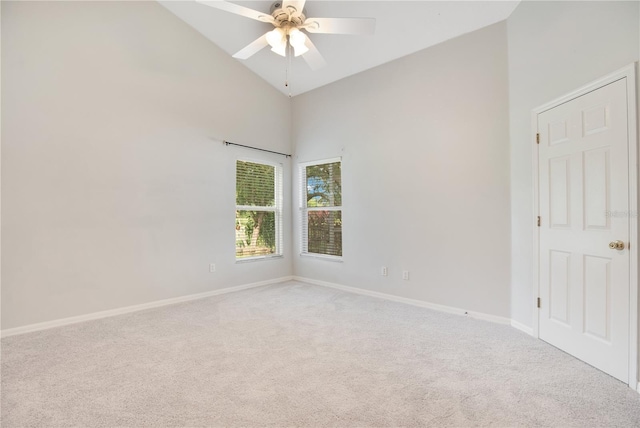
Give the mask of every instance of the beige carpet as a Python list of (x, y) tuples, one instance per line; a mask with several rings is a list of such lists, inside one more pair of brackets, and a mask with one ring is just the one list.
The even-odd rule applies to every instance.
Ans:
[(485, 322), (305, 284), (289, 282), (116, 317), (2, 339), (2, 427), (82, 427), (243, 426), (569, 426), (640, 427), (640, 395), (618, 381), (548, 345), (511, 328)]

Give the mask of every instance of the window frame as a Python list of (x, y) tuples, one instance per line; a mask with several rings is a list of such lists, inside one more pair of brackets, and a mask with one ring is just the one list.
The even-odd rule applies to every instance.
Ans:
[[(308, 252), (308, 213), (311, 211), (340, 211), (343, 223), (344, 221), (344, 205), (341, 199), (341, 206), (307, 207), (307, 183), (306, 168), (310, 166), (320, 165), (334, 163), (340, 163), (341, 183), (342, 181), (342, 157), (334, 157), (315, 161), (303, 162), (299, 163), (299, 176), (300, 192), (299, 196), (300, 226), (300, 255), (306, 257), (318, 258), (338, 262), (342, 262), (344, 257), (344, 247), (341, 256)], [(340, 243), (344, 242), (343, 235)]]
[[(238, 171), (238, 162), (245, 162), (274, 167), (274, 206), (237, 205), (237, 194), (235, 201), (235, 211), (254, 211), (275, 212), (275, 250), (273, 254), (253, 256), (238, 258), (237, 253), (235, 257), (235, 263), (244, 263), (265, 260), (283, 258), (283, 214), (282, 216), (284, 198), (283, 197), (283, 173), (284, 167), (282, 163), (275, 162), (262, 159), (243, 157), (236, 157), (234, 164), (234, 188), (237, 189)], [(235, 218), (234, 220), (234, 229), (235, 227)]]

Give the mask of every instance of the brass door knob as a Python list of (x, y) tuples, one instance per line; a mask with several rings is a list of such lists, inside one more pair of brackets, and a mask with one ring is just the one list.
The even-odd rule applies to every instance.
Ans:
[(623, 241), (617, 240), (618, 241), (614, 241), (610, 242), (609, 247), (611, 249), (619, 250), (623, 250), (625, 248), (625, 244)]

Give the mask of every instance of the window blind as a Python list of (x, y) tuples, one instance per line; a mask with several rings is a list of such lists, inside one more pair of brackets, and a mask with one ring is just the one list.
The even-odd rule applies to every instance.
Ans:
[(282, 168), (278, 165), (241, 160), (237, 160), (236, 165), (236, 220), (235, 224), (236, 236), (236, 259), (241, 259), (277, 256), (282, 254), (282, 226), (281, 222), (282, 200)]
[(302, 223), (301, 238), (301, 253), (306, 254), (314, 254), (335, 257), (342, 257), (342, 200), (341, 159), (331, 159), (318, 162), (300, 164), (301, 214)]

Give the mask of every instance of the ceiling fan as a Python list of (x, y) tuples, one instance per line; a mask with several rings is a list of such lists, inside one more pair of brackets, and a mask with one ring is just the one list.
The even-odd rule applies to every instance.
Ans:
[(269, 14), (222, 0), (212, 1), (196, 0), (196, 2), (212, 7), (266, 23), (272, 24), (275, 28), (254, 41), (233, 55), (236, 59), (247, 59), (267, 46), (271, 45), (271, 50), (281, 56), (287, 56), (287, 48), (292, 48), (295, 57), (302, 56), (312, 70), (316, 70), (327, 64), (324, 59), (310, 39), (302, 30), (311, 33), (356, 35), (366, 35), (373, 34), (375, 30), (375, 18), (306, 18), (303, 11), (306, 0), (286, 0), (274, 2), (271, 6)]

